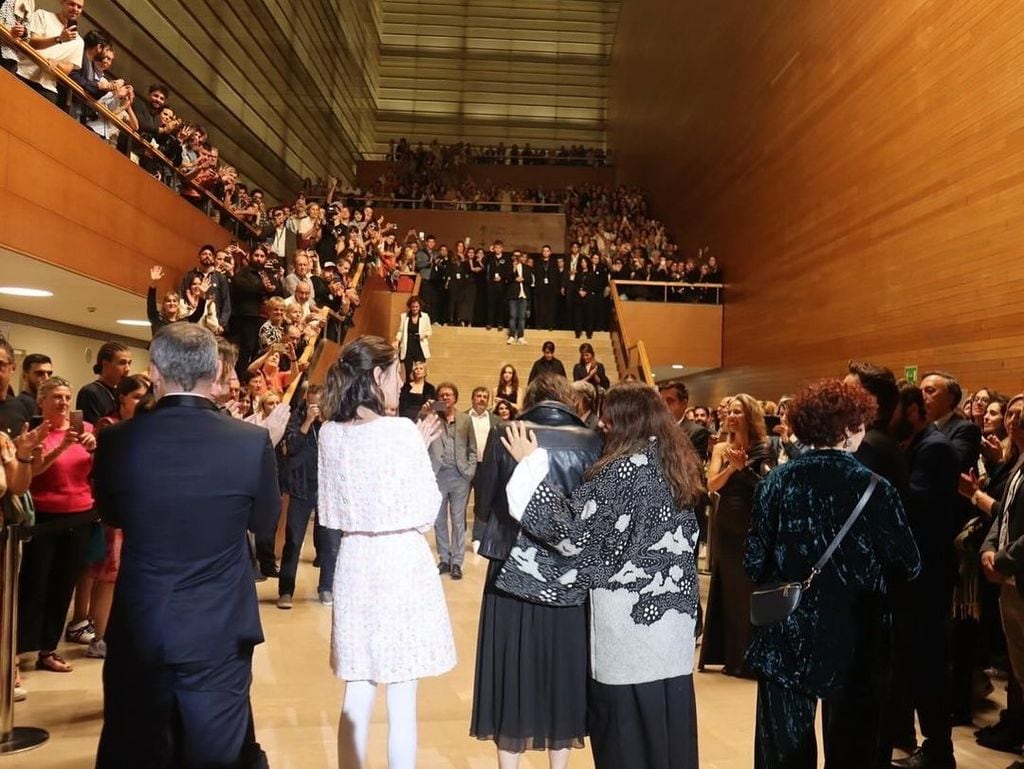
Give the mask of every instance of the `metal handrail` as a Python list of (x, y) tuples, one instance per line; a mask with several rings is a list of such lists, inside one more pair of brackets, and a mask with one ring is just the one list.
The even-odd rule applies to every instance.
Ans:
[[(584, 155), (562, 156), (544, 156), (540, 157), (516, 158), (520, 162), (512, 163), (512, 158), (506, 155), (501, 157), (478, 154), (463, 157), (467, 162), (476, 165), (536, 166), (562, 165), (576, 167), (605, 168), (614, 166), (610, 157), (600, 158)], [(387, 152), (369, 152), (362, 154), (361, 159), (367, 161), (379, 161), (399, 163), (404, 159), (391, 158)], [(506, 153), (511, 148), (505, 147)], [(451, 145), (442, 145), (442, 149), (446, 147)], [(413, 154), (417, 150), (410, 150)]]
[(660, 287), (664, 289), (662, 301), (667, 302), (669, 289), (672, 288), (676, 289), (683, 288), (702, 290), (715, 290), (715, 305), (721, 305), (721, 291), (726, 285), (722, 283), (693, 283), (662, 281), (643, 281), (611, 279), (613, 295), (618, 296), (617, 287), (622, 286), (653, 287)]
[(257, 239), (260, 233), (228, 208), (224, 203), (180, 171), (169, 157), (159, 150), (104, 105), (94, 99), (69, 76), (59, 69), (51, 67), (47, 59), (19, 38), (14, 37), (9, 28), (0, 23), (0, 38), (7, 44), (15, 48), (34, 63), (46, 70), (76, 96), (109, 121), (116, 125), (118, 129), (142, 147), (144, 152), (168, 167), (179, 180), (198, 193), (225, 215), (229, 217), (249, 233), (252, 239)]
[[(458, 199), (431, 199), (428, 206), (422, 199), (406, 198), (386, 198), (363, 192), (358, 198), (372, 203), (374, 208), (387, 207), (395, 207), (387, 204), (404, 203), (413, 204), (408, 208), (421, 208), (429, 210), (441, 210), (460, 205), (487, 206), (512, 206), (512, 213), (518, 213), (520, 208), (535, 208), (552, 209), (551, 213), (563, 213), (565, 206), (561, 203), (547, 203), (524, 201), (509, 201)], [(485, 212), (503, 212), (499, 210), (497, 211), (490, 210)]]

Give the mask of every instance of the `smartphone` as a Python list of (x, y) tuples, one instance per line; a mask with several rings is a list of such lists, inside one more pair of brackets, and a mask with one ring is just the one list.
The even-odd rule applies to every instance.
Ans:
[(70, 430), (80, 434), (84, 432), (84, 416), (82, 410), (72, 410), (69, 415), (70, 425)]
[(447, 412), (447, 404), (443, 401), (438, 400), (433, 402), (432, 408), (433, 412), (439, 415), (445, 415)]
[(41, 426), (43, 422), (43, 417), (41, 414), (37, 414), (30, 417), (29, 422), (29, 427), (31, 431)]
[(768, 431), (771, 432), (773, 429), (781, 424), (781, 417), (774, 415), (766, 415), (764, 418), (765, 424)]

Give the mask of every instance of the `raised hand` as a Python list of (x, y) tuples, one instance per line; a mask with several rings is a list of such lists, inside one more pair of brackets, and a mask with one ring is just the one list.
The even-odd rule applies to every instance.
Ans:
[(501, 438), (501, 442), (509, 453), (518, 463), (534, 452), (539, 446), (535, 433), (527, 428), (524, 423), (513, 421), (506, 429), (506, 436)]
[(150, 268), (150, 274), (151, 282), (156, 283), (162, 279), (164, 275), (164, 270), (162, 266), (156, 265)]

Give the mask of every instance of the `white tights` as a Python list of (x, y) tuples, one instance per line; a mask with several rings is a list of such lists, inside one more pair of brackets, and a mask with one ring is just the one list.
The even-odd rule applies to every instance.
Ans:
[[(339, 725), (338, 745), (339, 769), (364, 769), (366, 762), (369, 729), (377, 687), (376, 682), (364, 681), (349, 681), (347, 685)], [(414, 769), (416, 761), (417, 737), (416, 704), (417, 680), (387, 684), (388, 734), (388, 749), (389, 769)]]

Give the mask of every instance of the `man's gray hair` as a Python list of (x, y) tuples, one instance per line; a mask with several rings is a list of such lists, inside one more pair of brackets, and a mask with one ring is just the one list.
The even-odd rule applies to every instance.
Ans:
[(216, 337), (207, 329), (198, 325), (185, 322), (176, 322), (165, 326), (154, 336), (150, 346), (150, 356), (153, 364), (165, 380), (179, 385), (187, 392), (192, 391), (199, 382), (211, 382), (215, 379), (218, 361), (218, 346)]

